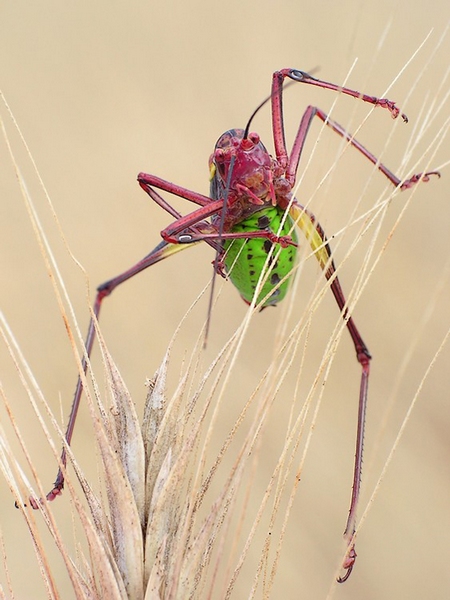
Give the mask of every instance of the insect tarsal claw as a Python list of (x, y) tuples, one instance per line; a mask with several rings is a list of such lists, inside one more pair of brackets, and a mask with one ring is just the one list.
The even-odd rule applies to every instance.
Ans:
[(440, 179), (441, 175), (439, 171), (432, 171), (430, 172), (415, 174), (407, 180), (403, 182), (403, 183), (400, 187), (401, 190), (405, 190), (410, 188), (420, 181), (424, 182), (428, 182), (430, 180), (430, 176), (435, 175)]
[(342, 577), (338, 577), (337, 580), (338, 583), (343, 583), (348, 580), (354, 567), (357, 555), (353, 545), (347, 553), (344, 561), (342, 567), (346, 572)]

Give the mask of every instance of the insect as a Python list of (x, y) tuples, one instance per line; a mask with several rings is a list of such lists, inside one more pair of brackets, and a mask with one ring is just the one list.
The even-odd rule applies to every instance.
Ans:
[[(318, 79), (304, 72), (293, 69), (284, 69), (273, 74), (272, 89), (270, 96), (275, 157), (270, 155), (256, 133), (250, 132), (252, 119), (265, 101), (255, 111), (244, 129), (231, 129), (219, 137), (209, 161), (210, 173), (210, 196), (205, 196), (149, 174), (139, 173), (138, 181), (143, 190), (175, 220), (161, 232), (163, 240), (145, 257), (129, 269), (98, 287), (93, 312), (98, 319), (103, 299), (121, 284), (150, 266), (188, 247), (204, 241), (216, 251), (214, 267), (216, 273), (230, 278), (245, 302), (252, 303), (257, 292), (256, 303), (263, 307), (278, 304), (287, 293), (299, 243), (296, 229), (305, 236), (325, 274), (352, 339), (361, 369), (356, 447), (352, 494), (344, 536), (348, 547), (343, 566), (345, 573), (338, 581), (348, 580), (356, 559), (354, 540), (357, 507), (360, 487), (364, 429), (371, 355), (346, 307), (346, 300), (340, 284), (325, 233), (313, 214), (299, 203), (292, 193), (305, 140), (312, 121), (317, 117), (366, 157), (396, 187), (404, 191), (421, 180), (426, 182), (434, 172), (414, 175), (403, 182), (382, 164), (349, 133), (317, 107), (308, 106), (301, 119), (291, 151), (287, 151), (284, 131), (282, 97), (285, 80), (316, 86), (351, 96), (359, 100), (387, 109), (395, 119), (400, 115), (406, 123), (407, 118), (392, 101), (368, 95)], [(176, 195), (199, 206), (184, 217), (161, 195), (160, 191)], [(71, 443), (82, 390), (82, 382), (79, 376), (66, 433), (67, 444)], [(46, 495), (49, 502), (61, 494), (64, 486), (64, 476), (60, 468), (52, 490)], [(86, 354), (90, 356), (95, 336), (94, 322), (91, 318), (85, 344)], [(61, 464), (66, 465), (65, 448), (61, 456)], [(83, 369), (88, 368), (84, 358)]]

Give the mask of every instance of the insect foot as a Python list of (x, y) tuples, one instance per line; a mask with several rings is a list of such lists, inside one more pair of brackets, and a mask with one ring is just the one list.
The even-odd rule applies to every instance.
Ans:
[(345, 574), (337, 579), (338, 583), (344, 583), (349, 578), (356, 560), (357, 556), (353, 544), (347, 553), (344, 561), (342, 567), (346, 570)]
[(436, 171), (429, 172), (423, 173), (413, 175), (412, 177), (402, 183), (400, 187), (402, 191), (410, 188), (414, 185), (420, 181), (427, 182), (429, 181), (431, 175), (436, 175), (439, 179), (441, 176), (440, 172)]

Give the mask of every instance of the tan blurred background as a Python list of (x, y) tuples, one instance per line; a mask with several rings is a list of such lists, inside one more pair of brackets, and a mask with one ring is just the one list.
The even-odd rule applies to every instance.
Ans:
[[(170, 220), (138, 187), (135, 177), (141, 169), (205, 194), (208, 190), (207, 159), (218, 136), (229, 127), (243, 127), (254, 108), (270, 92), (271, 72), (287, 66), (313, 71), (322, 78), (341, 83), (357, 57), (349, 85), (367, 93), (381, 95), (433, 28), (426, 45), (388, 93), (409, 115), (410, 125), (394, 122), (381, 109), (373, 112), (358, 138), (376, 154), (383, 151), (387, 136), (394, 135), (382, 158), (395, 172), (419, 129), (425, 100), (430, 106), (445, 75), (450, 54), (450, 34), (425, 69), (450, 19), (449, 1), (373, 1), (315, 2), (290, 1), (168, 2), (89, 3), (19, 2), (1, 7), (1, 87), (22, 130), (50, 194), (70, 247), (89, 275), (92, 299), (95, 286), (134, 263), (156, 245), (160, 231)], [(361, 514), (414, 394), (450, 323), (448, 261), (450, 246), (449, 169), (442, 169), (443, 178), (421, 185), (357, 307), (355, 318), (373, 356)], [(448, 345), (427, 381), (398, 450), (358, 540), (358, 564), (349, 582), (335, 590), (335, 599), (448, 598), (450, 594), (450, 374)], [(290, 521), (273, 598), (324, 598), (332, 584), (350, 492), (359, 369), (350, 343), (345, 337), (339, 348)], [(70, 347), (3, 141), (1, 159), (1, 306), (55, 414), (67, 413), (77, 375)], [(212, 253), (207, 247), (193, 249), (137, 277), (105, 301), (101, 323), (108, 345), (141, 412), (145, 378), (152, 376), (181, 317), (211, 276)], [(2, 480), (0, 521), (17, 599), (46, 598), (25, 527)], [(347, 152), (332, 180), (313, 205), (329, 235), (342, 228), (372, 170), (356, 152)], [(267, 364), (280, 316), (281, 307), (256, 317), (229, 395), (230, 409), (250, 394)], [(62, 246), (35, 176), (10, 124), (6, 122), (19, 163), (53, 245), (84, 333), (88, 317), (85, 280)], [(0, 352), (0, 376), (45, 486), (53, 481), (56, 467), (3, 346)], [(230, 284), (224, 288), (212, 325), (208, 351), (212, 356), (241, 320), (246, 308)], [(298, 85), (287, 92), (286, 125), (290, 140), (307, 103), (329, 110), (336, 95)], [(339, 141), (326, 131), (299, 195), (308, 199), (335, 156)], [(320, 357), (338, 312), (330, 295), (317, 314), (309, 349)], [(272, 414), (273, 424), (263, 438), (260, 489), (267, 483), (266, 463), (281, 449), (286, 415)], [(448, 101), (407, 163), (404, 174), (423, 169), (426, 161), (414, 164), (448, 118)], [(82, 411), (74, 445), (82, 464), (89, 465), (92, 439), (87, 412)], [(179, 338), (176, 357), (189, 347), (204, 319), (207, 302), (205, 298)], [(345, 126), (368, 112), (350, 99), (340, 99), (333, 117)], [(253, 124), (271, 149), (269, 109), (263, 109)], [(375, 444), (392, 389), (397, 389), (394, 408), (374, 457)], [(239, 577), (233, 598), (247, 598), (252, 582), (251, 569)], [(396, 198), (380, 235), (386, 238), (407, 194)], [(351, 288), (360, 261), (356, 255), (341, 274), (345, 289)], [(55, 515), (71, 530), (67, 495), (54, 504)], [(386, 186), (380, 174), (366, 195), (367, 206)], [(431, 163), (433, 168), (450, 159), (448, 139)], [(72, 597), (61, 565), (61, 598)], [(398, 382), (399, 367), (408, 348), (411, 354), (403, 377)], [(305, 285), (319, 276), (316, 265), (308, 265)], [(432, 310), (428, 325), (416, 332), (427, 310)], [(295, 376), (283, 387), (283, 395), (293, 391)], [(319, 125), (314, 124), (308, 149), (318, 135)], [(224, 436), (233, 421), (223, 416)], [(176, 200), (180, 211), (193, 208)]]

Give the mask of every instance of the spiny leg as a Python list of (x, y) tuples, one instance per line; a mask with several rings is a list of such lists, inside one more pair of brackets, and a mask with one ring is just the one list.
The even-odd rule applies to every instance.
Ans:
[[(86, 374), (88, 361), (91, 355), (92, 349), (96, 334), (95, 321), (99, 316), (103, 299), (111, 294), (115, 288), (124, 282), (130, 279), (140, 272), (158, 262), (190, 246), (169, 244), (163, 241), (158, 245), (147, 256), (126, 271), (102, 284), (97, 289), (97, 293), (93, 308), (93, 312), (96, 317), (91, 317), (85, 342), (85, 350), (82, 362), (82, 371)], [(82, 377), (79, 374), (69, 417), (65, 437), (67, 444), (71, 444), (75, 424), (77, 416), (83, 389)], [(64, 487), (64, 475), (63, 471), (67, 463), (67, 457), (66, 448), (63, 448), (60, 459), (61, 467), (59, 468), (55, 482), (51, 491), (47, 494), (46, 499), (51, 501), (61, 494)], [(33, 508), (37, 509), (39, 504), (35, 498), (30, 498), (30, 503)], [(196, 245), (195, 241), (192, 245)]]
[[(174, 231), (188, 230), (189, 234), (194, 237), (206, 233), (211, 233), (210, 224), (201, 221), (206, 217), (217, 212), (221, 208), (223, 203), (218, 202), (212, 207), (213, 202), (207, 197), (149, 174), (142, 173), (138, 174), (138, 182), (147, 194), (162, 208), (172, 215), (176, 220), (171, 226)], [(140, 272), (158, 262), (188, 247), (199, 243), (194, 239), (190, 239), (188, 245), (163, 241), (150, 252), (147, 256), (127, 270), (98, 287), (93, 309), (95, 320), (99, 317), (102, 302), (105, 297), (110, 295), (114, 289)], [(177, 211), (153, 188), (158, 188), (200, 205), (200, 209), (184, 217)], [(79, 374), (69, 417), (65, 437), (67, 444), (71, 444), (74, 429), (80, 403), (83, 387), (81, 375)], [(67, 463), (67, 454), (64, 447), (60, 459), (62, 467), (59, 468), (55, 482), (51, 491), (47, 494), (46, 499), (51, 501), (61, 494), (64, 487), (64, 477), (63, 470)], [(82, 361), (82, 371), (86, 373), (88, 364), (96, 334), (94, 316), (89, 321), (88, 331), (85, 342), (85, 351)], [(206, 243), (216, 250), (220, 249), (214, 237), (210, 240), (205, 238)], [(39, 503), (35, 498), (30, 498), (30, 505), (37, 510)]]
[(287, 77), (295, 81), (314, 85), (349, 95), (368, 103), (388, 109), (395, 119), (400, 113), (405, 123), (408, 121), (407, 116), (400, 112), (393, 101), (363, 94), (351, 89), (338, 86), (315, 78), (301, 71), (290, 69), (285, 69), (274, 74), (272, 88), (272, 124), (275, 150), (277, 159), (285, 170), (285, 177), (293, 187), (307, 134), (312, 121), (315, 116), (319, 117), (332, 130), (345, 139), (379, 169), (395, 187), (401, 185), (401, 190), (408, 189), (420, 180), (428, 181), (430, 175), (441, 175), (435, 171), (422, 174), (416, 174), (403, 182), (385, 166), (369, 151), (338, 123), (330, 119), (324, 111), (314, 106), (308, 106), (302, 117), (290, 155), (288, 155), (286, 146), (283, 119), (283, 81)]
[(364, 433), (368, 393), (368, 385), (371, 355), (356, 326), (352, 317), (348, 318), (346, 306), (346, 300), (338, 278), (326, 236), (320, 224), (316, 220), (315, 216), (299, 204), (295, 202), (290, 209), (291, 217), (307, 239), (328, 281), (332, 279), (330, 287), (347, 326), (355, 348), (357, 359), (362, 368), (358, 407), (357, 432), (352, 492), (349, 511), (344, 534), (344, 538), (348, 545), (346, 556), (343, 567), (346, 571), (345, 575), (337, 580), (340, 582), (346, 581), (350, 575), (357, 556), (355, 551), (353, 539), (356, 525), (356, 514), (360, 492), (362, 461)]
[[(222, 211), (227, 204), (223, 199), (217, 200), (209, 200), (209, 203), (186, 215), (182, 216), (169, 205), (147, 182), (143, 184), (139, 178), (140, 185), (159, 205), (175, 216), (176, 220), (161, 231), (161, 235), (168, 244), (186, 244), (204, 241), (208, 243), (220, 253), (222, 248), (220, 244), (223, 240), (234, 239), (246, 239), (263, 238), (279, 244), (283, 247), (290, 245), (296, 245), (289, 236), (278, 236), (271, 231), (263, 230), (245, 233), (235, 233), (224, 231), (212, 224), (203, 220)], [(170, 186), (168, 182), (163, 182)]]
[[(290, 156), (287, 152), (284, 130), (282, 93), (284, 77), (343, 93), (389, 110), (394, 119), (401, 113), (392, 101), (367, 95), (316, 79), (303, 72), (289, 69), (274, 73), (272, 88), (272, 124), (276, 158), (285, 172), (285, 178), (292, 187), (295, 183), (295, 179), (304, 145), (312, 120), (316, 116), (335, 132), (345, 139), (382, 172), (393, 185), (403, 190), (408, 189), (421, 180), (427, 182), (431, 174), (440, 177), (440, 173), (435, 171), (414, 175), (403, 182), (386, 167), (370, 152), (339, 124), (331, 120), (320, 108), (308, 106), (300, 122)], [(344, 319), (354, 345), (358, 361), (362, 369), (359, 395), (356, 445), (352, 493), (347, 521), (344, 534), (348, 547), (343, 566), (347, 573), (337, 581), (344, 582), (350, 575), (356, 559), (356, 554), (353, 541), (356, 523), (356, 514), (360, 491), (364, 431), (368, 391), (368, 384), (371, 356), (352, 318), (347, 318), (346, 302), (331, 256), (331, 252), (324, 232), (314, 215), (294, 201), (290, 208), (291, 216), (308, 240), (328, 280), (332, 279), (331, 289)], [(407, 123), (407, 115), (401, 114), (403, 120)]]
[(346, 140), (354, 147), (378, 169), (395, 187), (400, 186), (401, 190), (407, 189), (411, 187), (420, 180), (428, 181), (430, 175), (436, 175), (440, 177), (439, 173), (435, 171), (413, 175), (408, 179), (403, 181), (394, 174), (357, 140), (341, 126), (336, 122), (330, 119), (324, 111), (314, 106), (308, 106), (301, 120), (299, 127), (292, 149), (286, 171), (286, 178), (294, 185), (296, 174), (306, 138), (312, 121), (316, 116), (336, 133)]
[[(285, 138), (283, 119), (283, 106), (282, 102), (283, 84), (286, 77), (297, 82), (313, 85), (348, 95), (376, 106), (380, 106), (389, 110), (395, 119), (400, 113), (394, 102), (387, 99), (381, 99), (374, 96), (370, 96), (351, 89), (336, 85), (313, 77), (305, 72), (294, 69), (284, 69), (273, 74), (272, 91), (272, 121), (274, 142), (277, 159), (284, 168), (288, 165), (288, 156)], [(402, 113), (401, 115), (404, 121), (408, 121), (407, 117)]]

